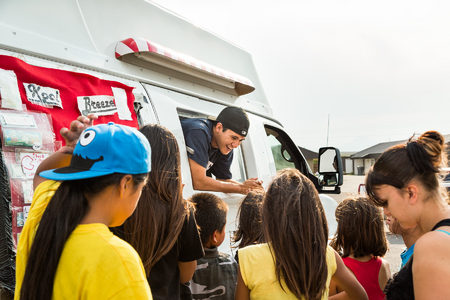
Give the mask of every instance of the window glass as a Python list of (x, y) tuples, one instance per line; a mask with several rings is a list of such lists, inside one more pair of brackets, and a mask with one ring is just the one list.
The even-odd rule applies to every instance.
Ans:
[(277, 132), (270, 130), (269, 131), (266, 127), (267, 139), (268, 143), (271, 149), (272, 154), (274, 159), (276, 170), (278, 171), (285, 168), (294, 168), (296, 167), (294, 162), (289, 153), (286, 149), (274, 135)]

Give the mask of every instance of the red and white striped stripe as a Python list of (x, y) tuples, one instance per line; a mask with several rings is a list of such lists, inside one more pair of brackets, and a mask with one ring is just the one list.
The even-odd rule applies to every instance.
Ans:
[(115, 55), (117, 59), (127, 55), (142, 52), (146, 52), (155, 53), (165, 57), (166, 58), (176, 62), (188, 65), (193, 68), (209, 73), (213, 74), (216, 76), (249, 86), (254, 90), (254, 85), (250, 80), (244, 77), (227, 71), (194, 58), (184, 54), (165, 47), (153, 42), (151, 42), (141, 38), (129, 38), (117, 43), (115, 50)]

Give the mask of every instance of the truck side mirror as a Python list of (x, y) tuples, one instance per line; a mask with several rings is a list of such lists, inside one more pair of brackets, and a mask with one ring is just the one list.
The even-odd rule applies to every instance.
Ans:
[(340, 193), (340, 187), (343, 183), (343, 172), (341, 156), (339, 150), (333, 147), (324, 147), (319, 149), (318, 169), (319, 177), (318, 177), (321, 190), (327, 190), (327, 192), (330, 192), (328, 188), (334, 188), (334, 193)]

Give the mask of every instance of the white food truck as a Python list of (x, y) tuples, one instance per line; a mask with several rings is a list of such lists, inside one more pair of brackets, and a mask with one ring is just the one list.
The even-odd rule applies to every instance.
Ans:
[[(200, 28), (151, 2), (142, 0), (39, 0), (1, 0), (0, 5), (0, 131), (1, 144), (0, 253), (0, 288), (13, 293), (14, 281), (14, 249), (30, 205), (32, 193), (30, 182), (38, 163), (61, 145), (59, 130), (78, 115), (94, 112), (101, 116), (100, 121), (113, 121), (136, 127), (151, 123), (159, 123), (173, 132), (180, 146), (184, 193), (186, 198), (194, 193), (186, 149), (180, 119), (216, 116), (225, 106), (240, 106), (249, 114), (250, 126), (246, 140), (235, 150), (232, 168), (233, 179), (240, 182), (253, 177), (261, 179), (266, 187), (278, 170), (287, 167), (297, 168), (315, 183), (325, 208), (331, 233), (335, 231), (336, 224), (334, 216), (335, 201), (324, 193), (338, 193), (343, 180), (339, 150), (329, 147), (319, 150), (319, 174), (313, 174), (300, 150), (279, 121), (275, 119), (258, 77), (251, 55), (238, 47)], [(243, 195), (218, 193), (231, 206), (228, 217), (227, 238), (219, 250), (230, 253), (229, 233), (233, 230), (238, 205)], [(337, 169), (332, 166), (336, 156)]]

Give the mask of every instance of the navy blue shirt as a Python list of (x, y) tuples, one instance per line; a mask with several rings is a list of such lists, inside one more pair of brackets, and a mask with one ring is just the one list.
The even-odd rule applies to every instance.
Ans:
[(182, 119), (181, 124), (185, 140), (188, 157), (206, 169), (206, 175), (211, 177), (212, 174), (218, 179), (231, 179), (232, 175), (230, 171), (230, 167), (233, 159), (233, 151), (226, 155), (223, 155), (217, 148), (213, 148), (211, 145), (213, 122), (206, 119)]

